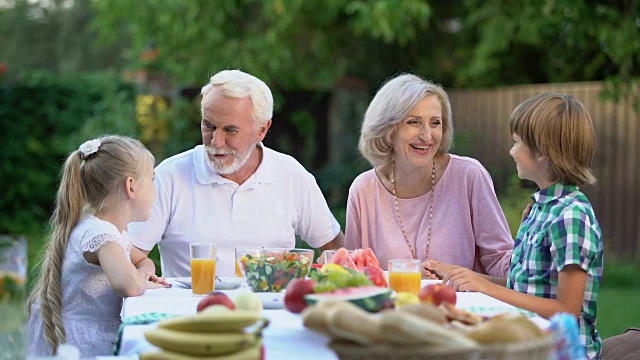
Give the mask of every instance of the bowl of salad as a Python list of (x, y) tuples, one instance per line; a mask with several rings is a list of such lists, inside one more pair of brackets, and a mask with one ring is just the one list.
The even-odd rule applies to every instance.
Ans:
[(310, 249), (262, 248), (245, 248), (240, 250), (239, 266), (246, 283), (253, 292), (279, 292), (285, 289), (288, 284), (292, 279), (299, 278), (306, 278), (309, 274), (313, 261), (314, 251)]

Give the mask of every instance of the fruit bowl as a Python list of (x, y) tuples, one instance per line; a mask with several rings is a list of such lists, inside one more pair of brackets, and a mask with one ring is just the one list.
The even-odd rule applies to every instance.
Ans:
[(313, 260), (314, 255), (314, 251), (310, 249), (261, 248), (245, 248), (239, 250), (240, 254), (239, 263), (240, 269), (245, 280), (250, 289), (254, 292), (279, 292), (284, 289), (291, 280), (297, 278), (306, 278), (309, 274)]

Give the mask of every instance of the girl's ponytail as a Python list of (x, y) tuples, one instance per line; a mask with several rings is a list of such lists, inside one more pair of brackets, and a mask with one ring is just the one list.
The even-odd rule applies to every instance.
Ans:
[(69, 235), (78, 222), (82, 215), (85, 201), (85, 195), (81, 184), (80, 173), (81, 158), (80, 151), (74, 151), (67, 159), (63, 168), (61, 183), (57, 194), (55, 208), (50, 221), (51, 232), (48, 236), (44, 256), (41, 262), (40, 276), (29, 298), (28, 304), (30, 309), (35, 300), (39, 298), (40, 302), (40, 312), (44, 326), (45, 338), (52, 346), (54, 355), (58, 345), (67, 341), (62, 316), (62, 298), (61, 273)]

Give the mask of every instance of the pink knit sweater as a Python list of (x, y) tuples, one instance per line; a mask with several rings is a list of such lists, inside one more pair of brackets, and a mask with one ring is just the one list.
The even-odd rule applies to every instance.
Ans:
[[(490, 175), (478, 161), (472, 158), (450, 155), (450, 161), (443, 175), (435, 187), (435, 193), (431, 242), (427, 258), (462, 266), (492, 276), (506, 278), (512, 254), (513, 242), (507, 222), (496, 197)], [(385, 188), (373, 169), (358, 176), (350, 187), (347, 209), (345, 244), (348, 249), (371, 247), (385, 270), (390, 259), (411, 258), (411, 253), (403, 237), (397, 218), (393, 195)], [(397, 199), (405, 231), (409, 240), (417, 250), (419, 260), (425, 260), (427, 236), (429, 227), (429, 203), (433, 190), (421, 196), (411, 199)]]

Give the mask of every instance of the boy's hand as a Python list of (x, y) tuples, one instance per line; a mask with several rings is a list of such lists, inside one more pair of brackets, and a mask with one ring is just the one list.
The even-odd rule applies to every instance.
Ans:
[(480, 293), (488, 294), (491, 288), (494, 284), (480, 276), (471, 270), (463, 267), (458, 267), (445, 274), (443, 278), (443, 284), (452, 286), (455, 290), (460, 292), (469, 291), (482, 292)]

